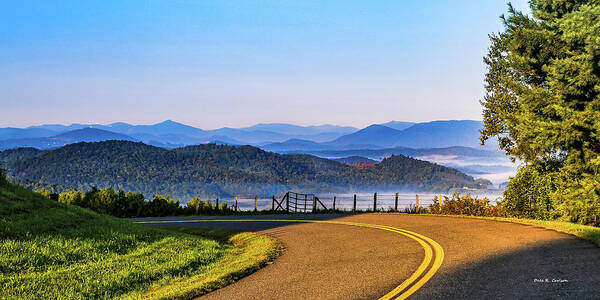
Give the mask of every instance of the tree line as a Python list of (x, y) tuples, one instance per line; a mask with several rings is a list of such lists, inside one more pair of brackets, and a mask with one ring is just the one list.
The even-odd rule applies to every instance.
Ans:
[(156, 195), (150, 200), (146, 200), (143, 194), (138, 192), (124, 191), (121, 189), (116, 190), (113, 188), (98, 188), (94, 187), (86, 192), (73, 190), (60, 193), (53, 193), (44, 189), (36, 191), (53, 200), (90, 209), (96, 212), (123, 218), (136, 217), (153, 217), (182, 215), (205, 214), (224, 214), (232, 212), (233, 208), (228, 206), (227, 202), (221, 202), (217, 207), (217, 202), (208, 199), (202, 200), (198, 197), (193, 197), (183, 206), (179, 200), (175, 200), (167, 195)]

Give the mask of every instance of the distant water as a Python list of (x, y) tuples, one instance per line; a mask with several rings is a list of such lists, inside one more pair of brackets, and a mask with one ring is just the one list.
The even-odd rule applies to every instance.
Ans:
[[(317, 194), (317, 196), (324, 205), (329, 209), (333, 208), (334, 196), (336, 201), (335, 205), (336, 209), (351, 211), (353, 208), (354, 194)], [(395, 203), (395, 193), (391, 192), (377, 193), (377, 210), (393, 210)], [(357, 193), (357, 200), (356, 209), (362, 211), (373, 210), (374, 200), (374, 193)], [(416, 204), (416, 193), (398, 193), (398, 210), (402, 211), (407, 208), (414, 208)], [(452, 195), (444, 194), (423, 193), (419, 194), (419, 206), (425, 208), (432, 204), (434, 197), (439, 196), (451, 198)], [(254, 210), (254, 198), (238, 198), (238, 206), (240, 210)], [(485, 192), (471, 195), (478, 198), (488, 198), (492, 204), (501, 197), (501, 192)], [(272, 198), (261, 198), (257, 200), (257, 206), (258, 210), (269, 210), (272, 206)], [(220, 199), (220, 203), (227, 202), (230, 207), (234, 204), (234, 199)], [(311, 207), (310, 203), (307, 203), (307, 207)], [(279, 196), (277, 199), (280, 200)]]

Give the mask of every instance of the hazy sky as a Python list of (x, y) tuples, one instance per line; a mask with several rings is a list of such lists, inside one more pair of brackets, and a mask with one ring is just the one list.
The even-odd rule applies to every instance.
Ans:
[[(483, 94), (484, 55), (489, 44), (487, 34), (503, 28), (498, 17), (508, 9), (505, 0), (301, 1), (207, 1), (11, 1), (3, 3), (0, 13), (0, 127), (11, 126), (21, 127), (46, 123), (108, 123), (122, 121), (138, 124), (146, 124), (171, 119), (207, 129), (226, 126), (239, 127), (262, 122), (284, 122), (306, 125), (327, 123), (360, 127), (391, 120), (422, 121), (441, 119), (481, 119), (481, 108), (478, 102)], [(527, 9), (526, 0), (511, 1), (517, 9)]]

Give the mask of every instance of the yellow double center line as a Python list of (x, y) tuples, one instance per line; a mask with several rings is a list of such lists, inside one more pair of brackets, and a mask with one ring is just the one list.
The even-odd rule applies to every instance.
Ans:
[(285, 222), (335, 224), (371, 228), (394, 232), (405, 236), (416, 241), (423, 247), (425, 254), (424, 259), (415, 272), (410, 277), (380, 299), (405, 299), (414, 293), (433, 277), (442, 264), (444, 257), (444, 252), (442, 247), (435, 241), (427, 237), (417, 233), (394, 227), (381, 225), (362, 223), (336, 221), (314, 220), (296, 220), (274, 219), (207, 219), (203, 220), (142, 221), (135, 222), (133, 223), (145, 224), (176, 223), (238, 222)]

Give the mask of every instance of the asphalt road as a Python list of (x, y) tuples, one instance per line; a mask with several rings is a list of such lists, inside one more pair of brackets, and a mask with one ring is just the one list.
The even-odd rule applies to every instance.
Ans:
[[(600, 248), (591, 243), (566, 234), (530, 226), (477, 219), (408, 215), (376, 214), (353, 215), (267, 215), (247, 217), (198, 217), (138, 219), (160, 223), (146, 225), (201, 227), (207, 227), (246, 231), (255, 231), (275, 237), (283, 243), (285, 251), (274, 263), (231, 285), (202, 297), (208, 299), (375, 299), (385, 295), (407, 281), (426, 260), (426, 247), (415, 238), (379, 228), (371, 228), (338, 224), (314, 223), (215, 221), (209, 220), (272, 219), (307, 219), (391, 226), (420, 234), (438, 243), (443, 249), (443, 263), (433, 276), (410, 296), (415, 299), (553, 299), (592, 299), (600, 297)], [(434, 251), (426, 270), (431, 270), (434, 259), (441, 254)]]

